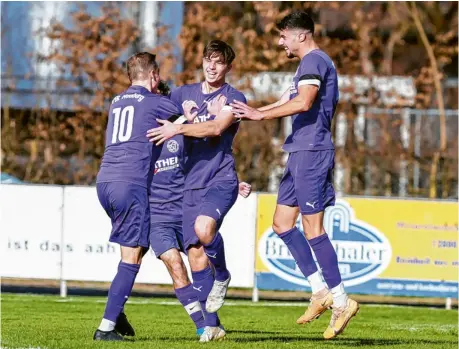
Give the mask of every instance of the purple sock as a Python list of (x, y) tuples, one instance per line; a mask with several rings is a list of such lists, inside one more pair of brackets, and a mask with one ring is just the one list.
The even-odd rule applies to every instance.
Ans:
[(339, 270), (337, 256), (332, 244), (331, 243), (327, 234), (326, 233), (315, 238), (309, 240), (309, 243), (314, 252), (317, 259), (319, 265), (322, 270), (322, 275), (330, 290), (341, 283), (341, 276)]
[(317, 266), (313, 258), (311, 248), (303, 233), (296, 227), (278, 235), (283, 241), (285, 243), (296, 262), (299, 268), (303, 274), (306, 278), (317, 271)]
[(217, 232), (214, 238), (211, 243), (207, 245), (203, 245), (205, 252), (208, 257), (209, 261), (211, 262), (215, 269), (215, 279), (219, 281), (226, 281), (229, 277), (229, 272), (226, 267), (225, 253), (224, 248), (224, 241), (219, 232)]
[(215, 327), (220, 325), (220, 321), (217, 313), (207, 313), (205, 309), (206, 300), (213, 286), (214, 278), (212, 270), (210, 265), (203, 270), (195, 272), (192, 272), (193, 284), (193, 288), (201, 304), (205, 319), (205, 326), (210, 326)]
[(111, 321), (116, 322), (119, 315), (123, 310), (125, 304), (132, 291), (136, 276), (140, 268), (140, 264), (131, 264), (120, 262), (118, 267), (118, 271), (109, 289), (108, 298), (104, 314), (104, 318)]
[(175, 289), (175, 293), (178, 299), (185, 309), (194, 323), (195, 323), (197, 329), (204, 327), (204, 314), (202, 310), (201, 304), (198, 298), (197, 292), (193, 288), (193, 286), (190, 282), (190, 284), (182, 288)]

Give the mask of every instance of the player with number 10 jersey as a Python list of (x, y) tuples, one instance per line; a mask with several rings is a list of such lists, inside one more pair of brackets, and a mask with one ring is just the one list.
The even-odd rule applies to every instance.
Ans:
[[(145, 135), (147, 130), (158, 125), (156, 119), (166, 119), (172, 115), (180, 113), (177, 108), (167, 97), (152, 93), (142, 86), (133, 85), (113, 99), (110, 109), (106, 135), (105, 151), (97, 178), (98, 190), (102, 187), (102, 183), (110, 183), (110, 191), (114, 194), (112, 202), (102, 205), (110, 209), (116, 209), (122, 204), (135, 204), (130, 200), (124, 203), (117, 200), (116, 193), (121, 192), (129, 188), (135, 193), (142, 192), (142, 199), (131, 208), (137, 211), (134, 218), (136, 222), (130, 220), (126, 221), (127, 216), (111, 217), (114, 224), (110, 241), (129, 246), (139, 246), (148, 247), (149, 207), (148, 195), (153, 173), (154, 164), (160, 153), (161, 147), (152, 146)], [(137, 219), (141, 216), (144, 222), (139, 226)], [(138, 211), (137, 206), (141, 201), (141, 207)], [(140, 194), (134, 195), (140, 200)], [(127, 215), (135, 212), (123, 212)]]
[(123, 311), (124, 305), (130, 295), (143, 257), (149, 246), (150, 213), (149, 208), (149, 191), (153, 173), (152, 169), (161, 149), (151, 144), (145, 136), (147, 130), (158, 125), (156, 121), (178, 114), (178, 108), (167, 98), (152, 92), (157, 90), (160, 81), (159, 68), (155, 60), (155, 56), (147, 52), (141, 52), (130, 57), (127, 63), (127, 73), (132, 85), (125, 91), (113, 99), (110, 107), (106, 135), (105, 151), (97, 178), (97, 195), (102, 206), (111, 220), (112, 228), (109, 241), (120, 244), (121, 258), (117, 273), (111, 285), (103, 318), (94, 335), (94, 340), (111, 341), (121, 341), (124, 335), (134, 335), (135, 331), (129, 323)]

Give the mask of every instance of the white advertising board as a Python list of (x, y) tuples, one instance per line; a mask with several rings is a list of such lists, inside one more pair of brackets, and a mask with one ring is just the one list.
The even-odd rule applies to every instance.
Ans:
[[(66, 248), (63, 259), (64, 267), (64, 279), (69, 280), (96, 281), (111, 281), (115, 275), (120, 256), (118, 244), (108, 243), (111, 227), (110, 220), (99, 203), (95, 187), (66, 187), (64, 197), (64, 232)], [(253, 287), (256, 203), (256, 194), (246, 199), (240, 197), (227, 216), (221, 230), (225, 243), (225, 250), (228, 267), (232, 274), (231, 287)], [(139, 283), (168, 284), (172, 283), (167, 270), (150, 250), (144, 258), (142, 266), (136, 280)], [(185, 265), (189, 266), (185, 256)]]
[(55, 186), (14, 185), (10, 184), (0, 186), (1, 200), (1, 246), (0, 255), (1, 260), (0, 273), (2, 277), (55, 279), (60, 279), (61, 241), (61, 222), (63, 187)]

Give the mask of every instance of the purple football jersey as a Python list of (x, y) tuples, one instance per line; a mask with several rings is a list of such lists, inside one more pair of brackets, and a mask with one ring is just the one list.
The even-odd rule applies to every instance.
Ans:
[(185, 178), (184, 169), (185, 156), (184, 141), (184, 137), (180, 135), (176, 135), (164, 143), (159, 158), (155, 161), (155, 166), (153, 171), (154, 175), (151, 183), (150, 208), (151, 220), (155, 222), (181, 222), (182, 218), (182, 202)]
[(302, 85), (315, 85), (319, 87), (317, 96), (310, 110), (292, 115), (292, 134), (286, 139), (283, 149), (288, 152), (293, 152), (303, 150), (321, 150), (334, 149), (331, 132), (331, 123), (338, 102), (339, 96), (337, 74), (335, 67), (331, 59), (326, 53), (318, 49), (312, 51), (303, 57), (291, 84), (290, 95), (290, 100), (298, 95), (298, 88)]
[(97, 183), (106, 182), (129, 182), (149, 188), (153, 172), (151, 167), (159, 154), (161, 148), (153, 145), (146, 136), (147, 130), (160, 126), (155, 119), (166, 119), (172, 115), (180, 113), (177, 106), (167, 97), (155, 94), (140, 86), (131, 86), (124, 92), (114, 98), (110, 107), (106, 132), (105, 149), (97, 179)]
[[(237, 180), (237, 174), (235, 168), (235, 164), (232, 152), (232, 144), (240, 123), (236, 119), (235, 122), (220, 135), (216, 137), (198, 138), (186, 137), (187, 149), (187, 159), (185, 167), (186, 178), (185, 183), (185, 190), (205, 188), (219, 181)], [(230, 103), (236, 100), (246, 103), (246, 98), (242, 93), (226, 83), (218, 90), (208, 94), (204, 94), (201, 89), (201, 83), (185, 85), (174, 90), (171, 95), (171, 100), (180, 107), (185, 100), (193, 100), (199, 107), (197, 116), (194, 121), (196, 123), (214, 120), (215, 115), (210, 115), (207, 110), (207, 103), (220, 94), (226, 96), (228, 105), (223, 108), (231, 111)]]

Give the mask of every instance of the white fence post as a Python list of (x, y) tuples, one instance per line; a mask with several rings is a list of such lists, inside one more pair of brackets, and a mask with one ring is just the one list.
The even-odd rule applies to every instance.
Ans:
[(65, 217), (64, 213), (65, 203), (65, 188), (66, 187), (62, 186), (62, 197), (61, 214), (61, 218), (60, 251), (60, 297), (66, 297), (67, 295), (67, 286), (66, 281), (64, 278), (64, 252), (66, 247), (65, 244), (64, 221)]
[(451, 310), (452, 308), (452, 299), (451, 297), (447, 297), (446, 299), (445, 306), (446, 310)]
[(256, 271), (254, 274), (254, 284), (252, 292), (252, 302), (258, 302), (259, 300), (259, 294), (257, 284), (257, 280)]

